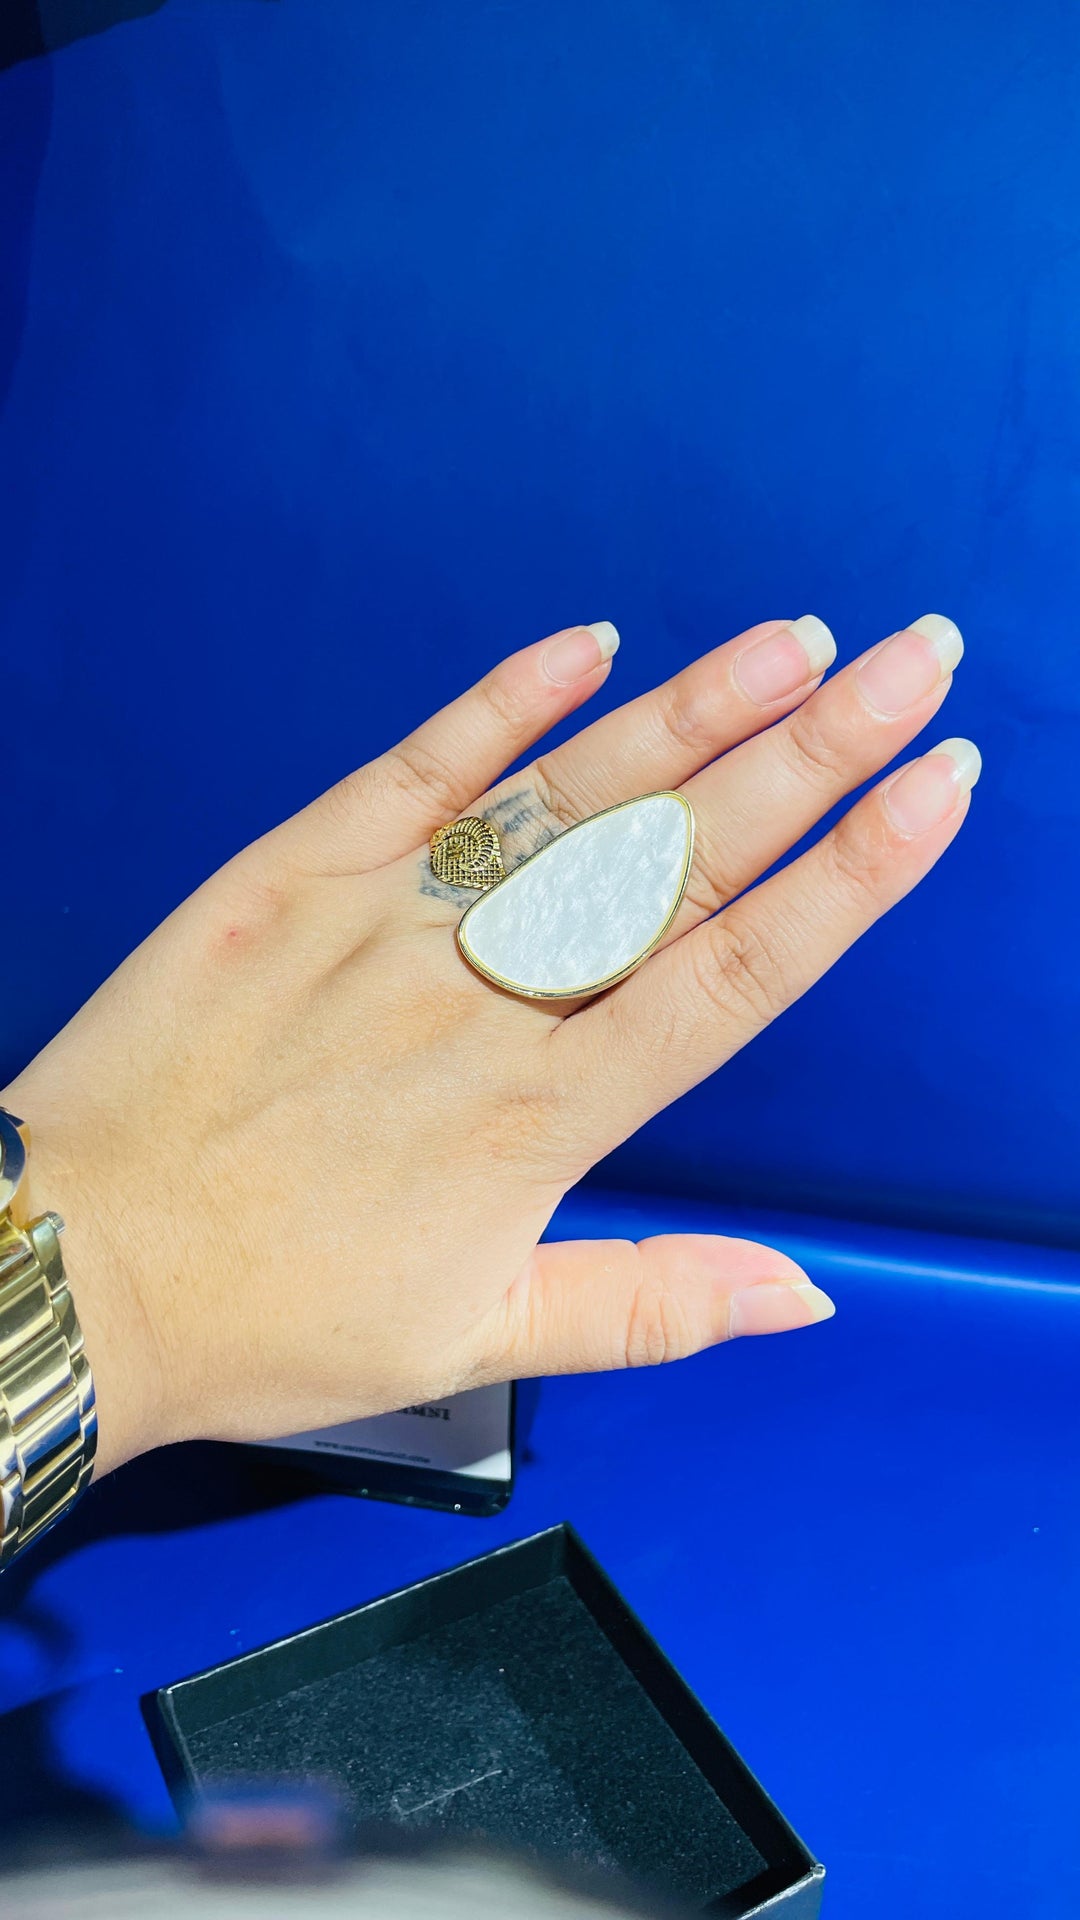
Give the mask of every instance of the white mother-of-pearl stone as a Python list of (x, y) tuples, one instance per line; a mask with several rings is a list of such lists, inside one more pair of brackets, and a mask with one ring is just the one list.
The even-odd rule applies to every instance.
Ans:
[(568, 998), (594, 991), (624, 976), (648, 954), (671, 924), (686, 884), (693, 842), (693, 815), (689, 804), (677, 793), (655, 793), (607, 810), (567, 830), (473, 903), (459, 923), (458, 940), (463, 956), (485, 976), (519, 993), (536, 997)]

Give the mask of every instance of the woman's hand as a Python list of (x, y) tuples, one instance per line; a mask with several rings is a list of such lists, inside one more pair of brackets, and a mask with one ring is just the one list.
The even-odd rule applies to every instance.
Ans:
[[(99, 1393), (101, 1469), (156, 1444), (191, 1437), (255, 1439), (321, 1426), (513, 1376), (659, 1362), (740, 1333), (796, 1328), (832, 1310), (787, 1257), (743, 1241), (670, 1235), (641, 1243), (537, 1244), (561, 1197), (592, 1165), (661, 1108), (718, 1067), (804, 991), (878, 917), (924, 876), (960, 828), (980, 763), (971, 744), (952, 740), (869, 792), (819, 843), (765, 882), (752, 886), (834, 803), (890, 761), (938, 711), (963, 647), (952, 623), (930, 615), (820, 685), (836, 649), (815, 619), (759, 624), (496, 786), (503, 768), (606, 681), (615, 630), (573, 628), (515, 654), (417, 732), (230, 862), (160, 927), (3, 1095), (32, 1128), (31, 1203), (66, 1216), (66, 1261)], [(577, 1009), (516, 1000), (484, 983), (459, 957), (452, 930), (472, 895), (434, 880), (426, 852), (432, 829), (461, 813), (483, 813), (498, 826), (510, 867), (566, 826), (624, 798), (681, 787), (698, 819), (694, 863), (682, 907), (665, 945), (629, 980)]]

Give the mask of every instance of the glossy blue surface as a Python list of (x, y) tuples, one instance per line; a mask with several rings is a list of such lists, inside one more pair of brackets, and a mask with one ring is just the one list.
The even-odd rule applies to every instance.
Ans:
[(930, 882), (747, 1056), (624, 1149), (603, 1180), (1075, 1241), (1080, 1124), (1076, 1006), (1080, 364), (1080, 156), (1075, 129), (1080, 12), (1055, 0), (724, 0), (281, 0), (47, 0), (51, 37), (125, 11), (147, 14), (0, 74), (0, 602), (7, 696), (22, 717), (34, 702), (56, 753), (43, 773), (37, 726), (8, 726), (4, 766), (15, 789), (20, 871), (34, 877), (34, 940), (2, 945), (0, 1075), (21, 1063), (142, 935), (224, 856), (401, 732), (505, 649), (570, 620), (614, 618), (625, 637), (606, 702), (635, 693), (748, 621), (814, 609), (836, 628), (843, 657), (930, 607), (955, 616), (970, 643), (941, 731), (975, 735), (987, 767), (964, 838)]
[(140, 1693), (537, 1528), (569, 1518), (828, 1868), (828, 1920), (1062, 1919), (1080, 1909), (1074, 1814), (1080, 1782), (1080, 1685), (1075, 1650), (1080, 1591), (1077, 1374), (1080, 1367), (1080, 1262), (1066, 1255), (854, 1230), (822, 1241), (804, 1222), (731, 1217), (674, 1205), (636, 1208), (595, 1195), (566, 1205), (558, 1225), (563, 1233), (641, 1233), (690, 1226), (759, 1231), (799, 1257), (839, 1301), (837, 1319), (808, 1333), (736, 1345), (665, 1370), (545, 1382), (514, 1501), (498, 1520), (472, 1521), (325, 1495), (258, 1510), (244, 1472), (210, 1492), (203, 1453), (186, 1449), (137, 1464), (90, 1494), (73, 1522), (7, 1577), (0, 1593), (0, 1706), (24, 1710), (0, 1722), (0, 1809), (111, 1807), (154, 1827), (170, 1818), (167, 1799), (138, 1711)]

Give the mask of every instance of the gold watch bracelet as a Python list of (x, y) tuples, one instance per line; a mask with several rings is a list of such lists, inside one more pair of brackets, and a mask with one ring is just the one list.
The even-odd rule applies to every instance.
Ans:
[(97, 1422), (93, 1381), (64, 1268), (59, 1237), (64, 1224), (55, 1212), (31, 1220), (20, 1220), (17, 1195), (26, 1166), (28, 1133), (22, 1123), (0, 1107), (0, 1570), (72, 1507), (91, 1479), (96, 1446)]

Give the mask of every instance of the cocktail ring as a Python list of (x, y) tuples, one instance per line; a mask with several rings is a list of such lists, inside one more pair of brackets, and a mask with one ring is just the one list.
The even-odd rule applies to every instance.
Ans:
[(475, 971), (499, 987), (532, 999), (564, 1000), (593, 995), (625, 978), (651, 954), (672, 925), (686, 887), (693, 852), (694, 818), (690, 804), (678, 792), (658, 792), (623, 802), (574, 825), (506, 874), (498, 834), (489, 821), (473, 816), (441, 826), (430, 839), (432, 872), (453, 884), (483, 890), (461, 917), (456, 936), (461, 954)]

